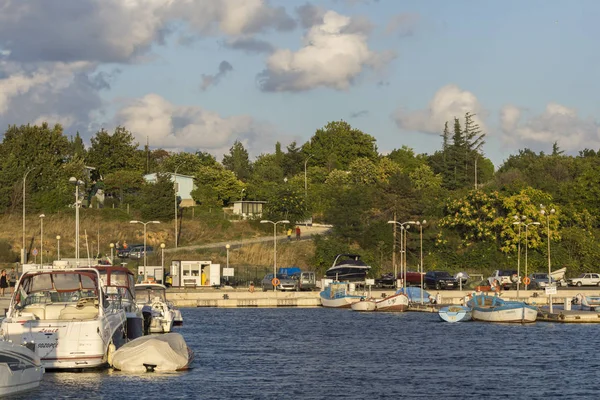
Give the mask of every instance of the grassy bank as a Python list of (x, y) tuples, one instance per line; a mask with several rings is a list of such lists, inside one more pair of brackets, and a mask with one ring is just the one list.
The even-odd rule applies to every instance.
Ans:
[[(142, 224), (132, 224), (128, 221), (140, 219), (135, 212), (128, 213), (118, 209), (80, 209), (80, 257), (86, 257), (89, 249), (90, 256), (111, 254), (110, 243), (123, 242), (130, 244), (144, 243), (144, 232)], [(272, 235), (272, 227), (263, 225), (256, 221), (230, 221), (228, 216), (220, 211), (215, 212), (185, 209), (178, 229), (179, 235), (178, 243), (179, 247), (231, 241), (243, 241), (253, 238)], [(68, 210), (64, 212), (45, 216), (43, 220), (43, 243), (44, 261), (57, 259), (59, 246), (58, 234), (60, 236), (60, 258), (75, 257), (75, 210)], [(23, 221), (22, 214), (0, 215), (0, 222), (3, 228), (0, 232), (0, 262), (6, 264), (19, 261), (23, 237)], [(241, 266), (268, 269), (273, 266), (273, 243), (245, 244), (238, 248), (231, 248), (229, 252), (229, 265), (235, 267)], [(277, 254), (279, 266), (287, 266), (296, 265), (304, 268), (308, 267), (314, 251), (311, 241), (278, 244)], [(161, 261), (160, 243), (165, 243), (166, 248), (173, 248), (175, 228), (173, 220), (147, 226), (147, 244), (155, 247), (156, 253), (147, 258), (148, 265), (160, 265)], [(165, 265), (170, 265), (171, 260), (208, 260), (225, 265), (227, 261), (227, 253), (225, 247), (221, 249), (181, 250), (174, 253), (165, 253)], [(41, 224), (38, 212), (25, 215), (25, 247), (29, 255), (29, 260), (34, 261), (33, 249), (41, 250)], [(129, 266), (136, 267), (140, 262), (126, 259)]]

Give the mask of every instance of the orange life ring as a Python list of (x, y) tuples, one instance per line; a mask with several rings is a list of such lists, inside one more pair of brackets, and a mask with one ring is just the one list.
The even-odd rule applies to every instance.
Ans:
[(279, 279), (275, 277), (276, 278), (273, 278), (271, 282), (273, 286), (278, 286), (280, 284), (280, 280)]
[(523, 278), (523, 282), (525, 285), (529, 285), (531, 282), (531, 281), (529, 277), (525, 277)]

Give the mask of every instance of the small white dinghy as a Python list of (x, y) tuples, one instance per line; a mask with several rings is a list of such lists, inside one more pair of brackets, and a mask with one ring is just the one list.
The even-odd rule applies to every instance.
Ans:
[(38, 356), (28, 348), (20, 345), (16, 345), (11, 342), (5, 341), (0, 341), (0, 397), (21, 393), (38, 387), (45, 371)]
[(365, 312), (370, 311), (375, 311), (376, 309), (376, 301), (371, 299), (361, 299), (360, 301), (352, 303), (351, 306), (352, 310), (357, 311)]
[(185, 370), (189, 368), (194, 358), (193, 352), (188, 347), (182, 335), (178, 333), (167, 333), (160, 335), (149, 335), (138, 338), (120, 347), (114, 354), (112, 358), (112, 364), (113, 368), (126, 372), (165, 372)]

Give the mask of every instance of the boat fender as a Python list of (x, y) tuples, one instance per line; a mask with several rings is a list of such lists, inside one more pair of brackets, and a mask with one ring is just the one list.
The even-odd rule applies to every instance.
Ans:
[(113, 362), (113, 357), (114, 353), (116, 350), (116, 346), (112, 343), (108, 346), (107, 357), (107, 361), (110, 366), (112, 366)]

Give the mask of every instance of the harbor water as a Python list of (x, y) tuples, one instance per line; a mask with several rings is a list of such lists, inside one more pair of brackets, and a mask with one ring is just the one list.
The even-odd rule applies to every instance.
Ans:
[(436, 313), (359, 313), (348, 310), (316, 308), (255, 308), (233, 309), (211, 308), (183, 308), (184, 326), (175, 328), (185, 339), (197, 356), (190, 371), (164, 374), (148, 373), (133, 375), (111, 370), (79, 373), (65, 372), (45, 374), (41, 387), (16, 399), (336, 399), (542, 399), (555, 398), (598, 399), (600, 391), (600, 382), (594, 373), (600, 364), (594, 339), (600, 327), (596, 324), (558, 324), (541, 322), (509, 325), (471, 322), (453, 324), (442, 322)]

